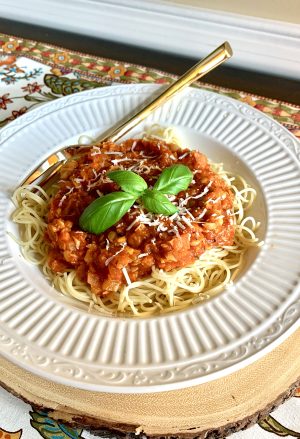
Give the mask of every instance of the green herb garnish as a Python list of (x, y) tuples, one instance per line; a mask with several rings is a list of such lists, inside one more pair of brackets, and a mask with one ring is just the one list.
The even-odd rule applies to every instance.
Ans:
[(187, 189), (193, 178), (193, 174), (192, 173), (187, 166), (181, 164), (177, 165), (174, 165), (163, 170), (163, 171), (154, 185), (154, 189), (164, 194), (175, 195), (181, 191)]
[(109, 178), (118, 184), (122, 190), (131, 194), (135, 195), (139, 195), (143, 193), (148, 187), (146, 181), (142, 177), (135, 173), (131, 171), (123, 170), (119, 170), (115, 171), (112, 171), (108, 173)]
[(136, 200), (136, 196), (125, 192), (112, 192), (93, 201), (84, 211), (80, 217), (79, 222), (80, 227), (84, 230), (95, 234), (99, 234), (103, 232), (120, 220), (128, 210), (129, 210)]
[(107, 174), (108, 177), (119, 185), (122, 191), (110, 193), (95, 200), (86, 208), (80, 217), (79, 222), (80, 227), (84, 230), (96, 234), (100, 234), (119, 221), (138, 199), (149, 212), (169, 216), (177, 212), (178, 208), (167, 198), (165, 194), (172, 195), (176, 195), (181, 191), (187, 189), (193, 178), (193, 174), (187, 166), (179, 164), (167, 168), (161, 173), (152, 190), (148, 188), (146, 181), (140, 176), (131, 171), (124, 170), (112, 171)]
[(162, 214), (168, 216), (173, 214), (178, 211), (178, 208), (163, 194), (155, 189), (151, 190), (147, 189), (141, 197), (141, 200), (145, 208), (149, 211), (158, 214)]

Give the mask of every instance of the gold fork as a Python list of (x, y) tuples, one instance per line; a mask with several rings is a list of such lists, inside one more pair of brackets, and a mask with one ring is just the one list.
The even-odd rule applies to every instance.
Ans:
[[(115, 142), (123, 136), (143, 120), (158, 107), (163, 104), (178, 92), (202, 77), (209, 72), (221, 64), (232, 56), (232, 50), (229, 42), (225, 42), (191, 68), (178, 79), (140, 110), (135, 113), (123, 122), (120, 123), (107, 134), (101, 134), (93, 143), (93, 145), (98, 145), (104, 142), (109, 141)], [(21, 183), (21, 186), (31, 184), (38, 181), (38, 184), (43, 186), (47, 182), (57, 173), (62, 166), (71, 156), (66, 149), (71, 148), (78, 148), (85, 145), (72, 145), (65, 146), (47, 158), (43, 163), (36, 167), (34, 171)]]

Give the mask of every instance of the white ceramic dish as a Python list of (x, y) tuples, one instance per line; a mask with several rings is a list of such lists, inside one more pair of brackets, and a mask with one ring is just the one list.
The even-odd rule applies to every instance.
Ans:
[(150, 392), (176, 389), (197, 384), (223, 376), (245, 366), (276, 346), (298, 327), (300, 312), (299, 264), (300, 256), (300, 190), (299, 143), (290, 133), (268, 117), (244, 104), (207, 91), (188, 89), (149, 117), (146, 123), (158, 122), (164, 126), (176, 126), (188, 146), (198, 148), (215, 161), (223, 161), (226, 168), (245, 176), (259, 190), (254, 214), (262, 223), (261, 236), (265, 241), (263, 249), (249, 253), (245, 270), (233, 287), (206, 303), (182, 312), (149, 319), (111, 318), (90, 314), (80, 305), (65, 298), (50, 286), (37, 268), (24, 261), (16, 244), (7, 234), (7, 230), (18, 233), (9, 218), (13, 208), (10, 198), (12, 191), (36, 164), (61, 145), (76, 143), (80, 134), (98, 134), (114, 124), (157, 89), (155, 85), (123, 85), (103, 88), (85, 92), (54, 101), (23, 116), (0, 131), (0, 348), (3, 355), (13, 362), (45, 378), (84, 389), (111, 392)]

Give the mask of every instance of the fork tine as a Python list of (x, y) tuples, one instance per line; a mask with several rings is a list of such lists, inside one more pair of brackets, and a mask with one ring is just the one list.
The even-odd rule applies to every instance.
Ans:
[[(51, 168), (52, 170), (49, 175), (47, 175), (39, 181), (39, 186), (43, 187), (51, 181), (55, 179), (54, 178), (61, 168), (66, 162), (66, 160), (59, 162), (57, 162), (57, 166), (53, 165)], [(44, 173), (43, 177), (45, 175)], [(56, 169), (53, 169), (54, 168)]]
[[(55, 153), (50, 156), (29, 175), (21, 184), (21, 186), (25, 185), (29, 185), (38, 180), (41, 176), (46, 174), (46, 177), (41, 180), (41, 183), (44, 184), (45, 182), (44, 180), (48, 181), (58, 170), (58, 166), (60, 170), (63, 163), (67, 160), (67, 156), (63, 153), (59, 151)], [(56, 165), (60, 164), (60, 166)], [(50, 173), (49, 175), (48, 170)]]
[[(108, 134), (103, 134), (97, 138), (96, 143), (110, 141), (115, 142), (148, 116), (152, 111), (172, 97), (176, 93), (199, 79), (232, 56), (232, 50), (229, 43), (225, 42), (206, 57), (195, 65), (185, 73), (176, 81), (169, 86), (145, 106), (144, 108), (120, 123)], [(22, 182), (22, 185), (26, 184), (30, 184), (37, 180), (48, 170), (55, 164), (68, 159), (66, 147), (62, 147), (60, 151), (52, 155), (40, 166), (35, 169), (32, 174)], [(58, 171), (54, 171), (53, 176)]]

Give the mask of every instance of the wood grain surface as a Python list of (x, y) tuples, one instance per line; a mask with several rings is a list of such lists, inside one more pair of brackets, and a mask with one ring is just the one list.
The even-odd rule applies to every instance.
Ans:
[(261, 359), (237, 372), (220, 379), (204, 384), (180, 390), (148, 394), (117, 394), (86, 391), (54, 383), (36, 376), (16, 366), (3, 358), (0, 359), (0, 379), (2, 386), (24, 400), (36, 407), (50, 410), (49, 415), (71, 425), (89, 429), (96, 433), (105, 430), (113, 431), (122, 435), (130, 433), (142, 432), (149, 437), (176, 437), (221, 438), (232, 432), (251, 426), (292, 395), (293, 390), (300, 382), (300, 328), (281, 345)]
[[(147, 394), (114, 394), (85, 391), (57, 384), (38, 377), (22, 369), (0, 357), (0, 381), (3, 387), (36, 407), (50, 410), (49, 414), (56, 419), (100, 433), (103, 429), (116, 432), (120, 436), (141, 431), (149, 437), (198, 437), (199, 439), (220, 438), (240, 429), (245, 428), (257, 422), (291, 395), (296, 385), (300, 383), (300, 329), (280, 346), (266, 356), (249, 366), (224, 378), (197, 386), (175, 391)], [(177, 56), (107, 41), (6, 20), (0, 18), (0, 31), (5, 33), (47, 42), (71, 49), (128, 62), (141, 64), (180, 75), (196, 61), (186, 57), (182, 54)], [(205, 78), (206, 82), (300, 104), (300, 82), (240, 69), (234, 69), (223, 66)]]

